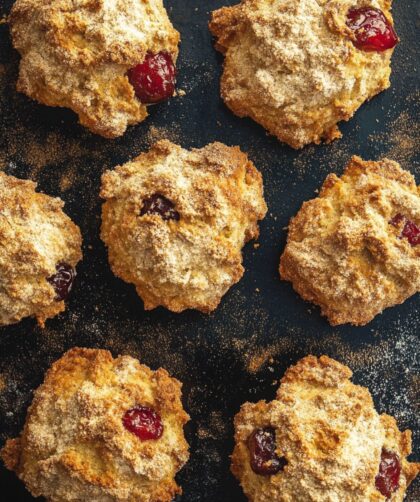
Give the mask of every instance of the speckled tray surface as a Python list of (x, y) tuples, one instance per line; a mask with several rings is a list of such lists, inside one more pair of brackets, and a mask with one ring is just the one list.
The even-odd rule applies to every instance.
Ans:
[[(416, 27), (419, 5), (415, 0), (396, 1), (393, 13), (400, 40), (393, 57), (392, 87), (362, 107), (351, 121), (342, 125), (343, 138), (330, 145), (308, 147), (297, 152), (282, 144), (250, 120), (236, 118), (220, 101), (219, 86), (222, 58), (214, 49), (207, 26), (209, 12), (233, 0), (166, 0), (170, 16), (181, 35), (178, 87), (187, 94), (151, 108), (148, 120), (130, 129), (121, 139), (111, 141), (93, 135), (78, 125), (73, 112), (41, 106), (15, 91), (19, 55), (11, 47), (7, 23), (0, 23), (0, 168), (10, 174), (38, 181), (40, 190), (64, 199), (68, 213), (81, 228), (84, 239), (84, 260), (79, 264), (77, 280), (65, 313), (48, 322), (43, 331), (31, 319), (0, 330), (0, 443), (20, 432), (33, 390), (41, 383), (45, 370), (71, 346), (96, 347), (134, 356), (154, 369), (162, 365), (183, 382), (184, 404), (192, 419), (186, 430), (192, 457), (178, 477), (183, 489), (182, 501), (245, 501), (240, 489), (229, 470), (229, 456), (233, 447), (233, 417), (243, 402), (274, 398), (277, 382), (287, 367), (309, 352), (318, 355), (325, 353), (351, 366), (355, 382), (369, 387), (378, 411), (395, 415), (401, 429), (410, 428), (414, 431), (414, 458), (420, 458), (418, 413), (419, 365), (418, 337), (420, 329), (420, 295), (384, 312), (365, 327), (330, 327), (317, 308), (300, 300), (287, 282), (280, 282), (277, 271), (280, 253), (284, 249), (287, 223), (306, 199), (313, 198), (328, 172), (341, 173), (352, 153), (373, 160), (386, 156), (399, 162), (420, 180), (419, 157), (416, 151), (420, 138), (417, 120), (419, 109), (416, 66)], [(209, 316), (194, 312), (174, 314), (161, 308), (146, 313), (133, 287), (114, 277), (109, 268), (103, 243), (99, 240), (100, 202), (98, 195), (101, 172), (142, 152), (159, 138), (167, 138), (186, 147), (199, 147), (216, 140), (232, 145), (241, 145), (263, 174), (269, 213), (261, 224), (260, 247), (249, 244), (244, 249), (245, 276), (226, 294), (217, 310)], [(33, 500), (15, 476), (0, 467), (0, 487), (7, 500), (23, 502)], [(420, 502), (420, 482), (410, 486), (407, 501)], [(0, 1), (0, 18), (8, 14), (12, 1)]]

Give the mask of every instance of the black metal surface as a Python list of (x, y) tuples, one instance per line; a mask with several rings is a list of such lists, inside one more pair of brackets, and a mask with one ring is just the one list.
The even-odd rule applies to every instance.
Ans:
[[(162, 365), (184, 383), (184, 403), (192, 419), (186, 430), (192, 457), (178, 477), (184, 491), (182, 502), (245, 500), (229, 469), (229, 456), (233, 448), (232, 419), (242, 402), (275, 397), (273, 381), (281, 377), (288, 366), (307, 353), (327, 354), (353, 367), (354, 381), (369, 387), (379, 411), (395, 415), (401, 428), (413, 428), (416, 448), (414, 457), (420, 459), (416, 403), (418, 396), (418, 339), (420, 314), (418, 295), (385, 312), (364, 328), (346, 326), (333, 328), (319, 315), (318, 309), (302, 301), (287, 283), (279, 281), (277, 267), (286, 236), (284, 228), (305, 199), (312, 198), (327, 174), (332, 171), (340, 173), (352, 153), (371, 160), (389, 155), (414, 173), (419, 183), (419, 166), (415, 151), (420, 136), (416, 120), (418, 109), (416, 62), (416, 0), (395, 2), (394, 15), (401, 42), (393, 57), (392, 87), (361, 108), (350, 122), (342, 125), (343, 138), (327, 146), (311, 146), (297, 152), (278, 142), (250, 120), (236, 118), (219, 99), (219, 80), (222, 58), (215, 52), (207, 26), (210, 11), (230, 2), (224, 0), (166, 1), (173, 23), (182, 34), (178, 86), (187, 94), (150, 109), (150, 117), (117, 140), (105, 140), (84, 130), (70, 111), (43, 107), (14, 90), (19, 58), (11, 47), (7, 24), (0, 24), (0, 163), (7, 173), (37, 180), (41, 191), (64, 198), (67, 212), (81, 228), (84, 238), (84, 259), (78, 267), (78, 278), (65, 313), (48, 322), (45, 330), (39, 329), (31, 319), (0, 330), (0, 371), (2, 386), (0, 393), (0, 442), (19, 433), (34, 389), (41, 383), (45, 370), (69, 348), (77, 345), (110, 349), (114, 354), (129, 353), (154, 369)], [(110, 271), (104, 247), (98, 237), (100, 221), (99, 179), (102, 172), (138, 154), (162, 136), (188, 147), (199, 147), (216, 140), (243, 148), (263, 174), (269, 213), (262, 223), (258, 249), (249, 244), (244, 249), (245, 276), (228, 293), (215, 313), (209, 316), (191, 312), (175, 315), (160, 308), (146, 313), (133, 288), (114, 277)], [(0, 473), (0, 485), (8, 500), (32, 501), (20, 482), (2, 467)], [(419, 482), (410, 487), (407, 501), (420, 501)], [(0, 15), (8, 14), (12, 1), (0, 2)]]

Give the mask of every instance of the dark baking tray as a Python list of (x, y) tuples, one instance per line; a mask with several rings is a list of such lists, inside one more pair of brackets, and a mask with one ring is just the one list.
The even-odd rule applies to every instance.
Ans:
[[(71, 346), (103, 347), (113, 352), (133, 355), (154, 369), (162, 365), (183, 382), (184, 405), (192, 417), (186, 430), (192, 457), (178, 477), (184, 491), (181, 501), (241, 501), (245, 500), (229, 469), (229, 456), (233, 448), (232, 421), (242, 402), (274, 398), (276, 383), (289, 365), (308, 353), (327, 354), (349, 365), (354, 371), (354, 381), (369, 387), (378, 410), (395, 415), (401, 429), (412, 428), (416, 447), (414, 457), (419, 458), (419, 425), (416, 419), (419, 381), (418, 373), (419, 295), (401, 305), (387, 310), (365, 327), (330, 327), (316, 308), (302, 301), (287, 283), (279, 281), (277, 267), (286, 237), (285, 228), (304, 200), (314, 197), (328, 172), (340, 173), (353, 153), (370, 160), (388, 156), (413, 172), (419, 181), (419, 160), (416, 150), (419, 141), (416, 39), (417, 1), (395, 2), (394, 15), (401, 42), (393, 57), (392, 87), (362, 107), (351, 121), (342, 125), (343, 138), (330, 145), (310, 146), (297, 152), (278, 142), (252, 121), (235, 117), (220, 101), (219, 86), (222, 58), (214, 49), (207, 25), (210, 11), (230, 2), (225, 0), (202, 1), (176, 0), (166, 2), (172, 21), (182, 35), (179, 64), (179, 87), (187, 94), (150, 109), (150, 116), (144, 123), (130, 128), (122, 138), (112, 141), (95, 136), (80, 127), (71, 111), (41, 106), (15, 91), (19, 55), (11, 47), (7, 24), (0, 24), (0, 163), (7, 173), (36, 180), (40, 190), (64, 198), (67, 213), (80, 225), (84, 238), (84, 261), (79, 264), (77, 282), (65, 313), (48, 322), (43, 331), (31, 319), (0, 330), (0, 421), (1, 441), (20, 432), (33, 390), (41, 383), (45, 370)], [(98, 194), (101, 173), (147, 149), (154, 141), (163, 136), (187, 147), (200, 147), (215, 140), (242, 147), (263, 173), (269, 213), (261, 224), (260, 247), (249, 244), (244, 249), (245, 276), (226, 294), (217, 310), (209, 316), (191, 311), (176, 315), (161, 308), (146, 313), (133, 287), (114, 277), (108, 266), (104, 246), (99, 239), (100, 205)], [(0, 473), (1, 494), (10, 494), (3, 500), (24, 502), (32, 499), (17, 478), (2, 467)], [(418, 482), (409, 489), (408, 502), (420, 501), (420, 486)], [(2, 1), (0, 15), (8, 14), (12, 1)]]

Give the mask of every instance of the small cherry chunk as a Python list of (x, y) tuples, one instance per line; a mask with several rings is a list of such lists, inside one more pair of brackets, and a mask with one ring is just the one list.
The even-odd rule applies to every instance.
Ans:
[(75, 269), (71, 265), (61, 262), (56, 265), (56, 274), (53, 275), (47, 278), (47, 281), (54, 287), (56, 294), (55, 301), (62, 301), (67, 299), (72, 288), (74, 280), (76, 273)]
[(401, 236), (407, 238), (409, 242), (413, 247), (419, 244), (420, 244), (420, 229), (415, 223), (408, 219), (405, 223)]
[(406, 238), (412, 247), (420, 244), (420, 228), (412, 221), (407, 218), (402, 214), (398, 213), (391, 219), (389, 223), (397, 228), (401, 228), (401, 232), (399, 236), (399, 239)]
[(170, 54), (164, 51), (155, 54), (148, 52), (143, 62), (130, 69), (127, 74), (130, 82), (134, 89), (136, 95), (142, 103), (147, 104), (156, 103), (169, 98), (173, 95), (175, 89), (176, 77), (176, 69)]
[(368, 7), (352, 8), (348, 11), (346, 25), (354, 32), (355, 38), (352, 43), (359, 49), (366, 51), (374, 51), (381, 52), (394, 47), (398, 42), (398, 37), (391, 23), (385, 16), (383, 12), (378, 8)]
[(175, 209), (175, 205), (171, 201), (165, 197), (159, 194), (155, 194), (150, 197), (144, 200), (142, 208), (140, 214), (142, 216), (146, 214), (155, 214), (159, 215), (164, 221), (171, 220), (179, 221), (180, 215)]
[(251, 458), (251, 469), (257, 474), (266, 476), (275, 474), (282, 470), (287, 463), (285, 457), (280, 457), (275, 453), (276, 448), (275, 431), (272, 427), (267, 427), (265, 428), (257, 429), (252, 433), (248, 439), (248, 447)]
[(381, 459), (379, 467), (379, 472), (375, 479), (375, 485), (378, 491), (384, 496), (388, 498), (398, 489), (401, 470), (401, 464), (398, 457), (395, 453), (384, 448), (381, 454)]
[(126, 429), (137, 436), (140, 440), (157, 440), (162, 436), (163, 430), (163, 424), (160, 415), (152, 409), (148, 407), (139, 405), (127, 411), (124, 415), (123, 420), (123, 424)]

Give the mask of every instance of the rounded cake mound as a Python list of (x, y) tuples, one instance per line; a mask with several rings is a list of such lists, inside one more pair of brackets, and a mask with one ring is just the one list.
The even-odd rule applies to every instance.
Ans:
[(242, 277), (243, 271), (241, 250), (245, 242), (258, 236), (258, 222), (266, 213), (261, 176), (247, 156), (237, 148), (215, 143), (189, 151), (165, 140), (157, 143), (146, 153), (102, 176), (101, 196), (107, 201), (103, 204), (101, 236), (108, 248), (110, 265), (115, 274), (127, 282), (134, 284), (147, 310), (161, 305), (175, 312), (190, 308), (208, 312), (216, 308), (225, 292)]
[(348, 120), (364, 102), (389, 86), (390, 62), (393, 49), (398, 40), (393, 28), (389, 0), (288, 0), (243, 0), (240, 4), (230, 7), (224, 7), (213, 12), (210, 29), (217, 38), (216, 46), (225, 56), (224, 70), (221, 82), (221, 94), (228, 107), (240, 117), (250, 117), (267, 129), (271, 133), (294, 148), (300, 148), (309, 143), (318, 143), (322, 140), (330, 141), (341, 136), (337, 124), (340, 120)]
[(62, 210), (64, 204), (61, 199), (35, 192), (36, 184), (31, 181), (17, 179), (0, 171), (0, 326), (16, 323), (25, 317), (34, 316), (42, 327), (46, 319), (53, 317), (65, 309), (64, 301), (70, 292), (76, 272), (75, 268), (82, 256), (80, 230)]
[(121, 356), (114, 359), (108, 350), (74, 348), (53, 364), (47, 373), (44, 382), (35, 392), (21, 437), (7, 441), (1, 455), (7, 467), (15, 472), (34, 496), (44, 496), (48, 501), (137, 502), (169, 502), (181, 491), (173, 477), (189, 458), (188, 447), (182, 429), (189, 418), (183, 409), (181, 401), (181, 384), (161, 368), (154, 372), (130, 356)]
[[(78, 114), (80, 123), (95, 133), (111, 138), (122, 135), (128, 126), (142, 121), (147, 115), (145, 104), (172, 95), (175, 75), (174, 64), (178, 54), (179, 33), (173, 28), (161, 0), (112, 0), (53, 0), (46, 2), (35, 0), (17, 0), (12, 9), (9, 20), (14, 47), (20, 52), (21, 58), (17, 89), (44, 104), (52, 106), (68, 107)], [(137, 92), (139, 85), (143, 87), (143, 92)]]
[(364, 326), (385, 308), (401, 303), (420, 290), (420, 190), (411, 174), (400, 167), (398, 163), (386, 159), (376, 162), (364, 161), (358, 157), (352, 157), (341, 178), (331, 173), (326, 179), (318, 197), (305, 203), (290, 223), (287, 244), (280, 261), (280, 277), (292, 282), (294, 288), (303, 298), (320, 306), (323, 315), (327, 316), (332, 325), (347, 323)]
[(235, 418), (235, 446), (232, 458), (232, 472), (238, 479), (249, 500), (255, 502), (379, 502), (384, 501), (401, 502), (408, 486), (420, 471), (420, 464), (409, 463), (406, 457), (411, 453), (411, 431), (400, 432), (393, 417), (377, 414), (369, 392), (366, 388), (354, 385), (350, 380), (352, 373), (349, 368), (325, 356), (317, 357), (307, 356), (288, 369), (282, 380), (275, 400), (269, 402), (245, 403)]

